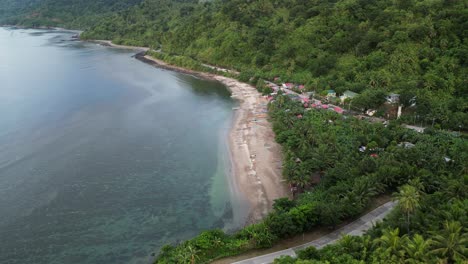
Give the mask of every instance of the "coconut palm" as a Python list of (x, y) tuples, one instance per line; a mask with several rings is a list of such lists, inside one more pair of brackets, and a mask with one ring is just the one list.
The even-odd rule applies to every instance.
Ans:
[(397, 229), (385, 229), (383, 232), (382, 236), (374, 240), (374, 244), (380, 246), (387, 254), (394, 255), (400, 257), (404, 256), (404, 251), (402, 250), (402, 246), (407, 238), (406, 235), (402, 236), (401, 238), (399, 235), (399, 228), (395, 228)]
[(188, 251), (184, 248), (179, 248), (181, 249), (178, 249), (176, 254), (177, 263), (180, 264), (185, 264), (190, 263), (190, 255)]
[(309, 184), (310, 178), (307, 174), (302, 174), (304, 173), (300, 174), (299, 174), (292, 178), (291, 183), (292, 183), (298, 187), (302, 188), (303, 189)]
[(305, 153), (310, 149), (310, 145), (309, 141), (308, 141), (306, 136), (303, 136), (299, 138), (298, 149), (299, 149), (301, 153)]
[(408, 257), (406, 260), (407, 263), (428, 263), (429, 261), (429, 257), (428, 257), (431, 244), (431, 239), (425, 240), (421, 235), (417, 234), (410, 240), (409, 240), (407, 244), (403, 246)]
[(196, 255), (201, 251), (197, 249), (196, 248), (191, 246), (192, 245), (188, 245), (187, 248), (187, 252), (190, 260), (190, 264), (194, 264), (197, 259), (199, 259), (200, 258)]
[(334, 151), (330, 150), (329, 146), (328, 146), (324, 144), (320, 144), (317, 148), (315, 148), (313, 153), (312, 154), (312, 159), (317, 162), (317, 166), (323, 174), (323, 170), (324, 170), (329, 167), (333, 167), (336, 161), (336, 154)]
[(284, 105), (286, 101), (286, 97), (282, 95), (281, 96), (277, 96), (276, 100), (277, 104), (280, 108)]
[(415, 178), (408, 181), (408, 184), (416, 188), (420, 194), (423, 194), (425, 190), (425, 187), (423, 183), (420, 178)]
[[(338, 243), (341, 248), (348, 254), (352, 255), (356, 257), (362, 257), (364, 253), (369, 249), (365, 247), (367, 245), (364, 243), (364, 238), (358, 236), (344, 235), (339, 241)], [(367, 239), (369, 239), (368, 236)], [(365, 253), (364, 256), (365, 258)]]
[(436, 232), (432, 238), (433, 242), (433, 245), (431, 253), (443, 258), (446, 258), (450, 261), (454, 261), (457, 259), (465, 260), (468, 253), (467, 248), (468, 240), (468, 236), (466, 232), (462, 233), (463, 227), (459, 222), (455, 221), (446, 221), (444, 224), (444, 230), (440, 233)]
[(373, 239), (368, 235), (363, 235), (361, 238), (362, 249), (360, 253), (360, 259), (365, 260), (369, 257), (371, 251)]
[(409, 185), (405, 185), (399, 188), (399, 192), (394, 195), (395, 200), (399, 201), (398, 202), (398, 206), (403, 213), (406, 214), (407, 229), (408, 235), (410, 232), (410, 216), (420, 205), (420, 194), (418, 190), (418, 189), (413, 186)]
[(361, 209), (362, 208), (366, 206), (370, 198), (378, 193), (377, 189), (376, 184), (374, 184), (370, 177), (365, 176), (355, 180), (353, 187), (350, 192), (355, 193), (353, 194), (357, 197), (358, 205)]

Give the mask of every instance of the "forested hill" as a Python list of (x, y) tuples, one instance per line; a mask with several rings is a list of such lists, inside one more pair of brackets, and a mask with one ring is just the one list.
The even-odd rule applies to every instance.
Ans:
[(420, 117), (420, 121), (429, 124), (433, 121), (443, 127), (455, 129), (468, 127), (467, 104), (468, 13), (466, 0), (374, 0), (303, 0), (287, 1), (265, 0), (238, 0), (203, 2), (190, 1), (145, 0), (142, 4), (123, 12), (108, 17), (82, 36), (89, 38), (110, 39), (122, 43), (158, 47), (161, 43), (164, 53), (184, 55), (201, 61), (237, 69), (245, 73), (271, 79), (279, 75), (283, 81), (291, 81), (306, 84), (307, 89), (319, 92), (333, 88), (339, 95), (346, 90), (364, 94), (364, 108), (373, 106), (372, 96), (381, 92), (392, 92), (401, 94), (402, 103), (406, 106), (412, 105), (411, 99), (416, 98), (417, 108), (410, 114)]
[(211, 1), (183, 0), (0, 0), (0, 23), (17, 24), (32, 26), (61, 26), (72, 28), (89, 29), (81, 37), (96, 39), (110, 39), (118, 43), (162, 48), (164, 53), (182, 55), (200, 61), (236, 69), (245, 75), (271, 79), (278, 76), (283, 81), (305, 84), (306, 89), (319, 93), (332, 89), (339, 95), (348, 90), (361, 94), (352, 105), (357, 109), (377, 108), (382, 99), (382, 94), (399, 93), (405, 120), (456, 130), (466, 130), (468, 126), (468, 87), (467, 83), (468, 33), (468, 15), (467, 2), (463, 0), (301, 0), (287, 1), (265, 0), (215, 0)]
[[(239, 70), (239, 79), (264, 84), (263, 79), (303, 84), (305, 90), (322, 94), (333, 88), (338, 96), (349, 90), (359, 94), (345, 106), (358, 111), (403, 106), (402, 122), (434, 126), (421, 134), (401, 127), (400, 122), (372, 123), (323, 110), (306, 111), (301, 103), (280, 94), (269, 105), (269, 114), (276, 137), (284, 152), (283, 175), (287, 182), (303, 191), (294, 200), (278, 199), (273, 206), (274, 210), (261, 222), (229, 235), (219, 230), (207, 231), (188, 241), (163, 247), (156, 263), (207, 263), (215, 259), (270, 246), (280, 240), (303, 234), (318, 227), (334, 227), (363, 213), (375, 199), (393, 193), (399, 204), (387, 220), (362, 237), (344, 237), (335, 244), (318, 251), (312, 247), (300, 253), (298, 260), (285, 258), (275, 263), (465, 263), (468, 257), (467, 244), (467, 223), (468, 143), (460, 133), (446, 132), (438, 129), (468, 130), (468, 4), (466, 0), (143, 0), (37, 0), (0, 0), (0, 23), (5, 18), (12, 23), (42, 25), (62, 25), (87, 29), (80, 37), (87, 39), (110, 39), (117, 43), (150, 47), (162, 50), (153, 54), (183, 64), (202, 62)], [(389, 93), (399, 93), (399, 104), (382, 104)], [(15, 8), (4, 5), (15, 2)]]
[(127, 9), (132, 6), (138, 4), (143, 0), (0, 0), (0, 24), (15, 24), (25, 26), (59, 26), (77, 29), (85, 29), (92, 25), (98, 24), (98, 20), (108, 14)]
[(40, 1), (41, 0), (0, 0), (0, 22), (9, 20), (17, 15), (21, 13), (24, 13), (31, 8), (35, 7)]

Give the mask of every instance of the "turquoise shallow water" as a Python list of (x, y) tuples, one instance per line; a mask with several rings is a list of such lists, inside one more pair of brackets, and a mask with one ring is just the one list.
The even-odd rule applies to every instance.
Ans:
[(215, 227), (229, 229), (242, 225), (243, 217), (231, 208), (239, 208), (239, 202), (229, 191), (226, 170), (228, 165), (224, 138), (231, 123), (233, 102), (228, 91), (221, 84), (151, 67), (132, 58), (133, 51), (107, 48), (92, 44), (71, 40), (72, 32), (0, 29), (0, 263), (149, 263), (151, 252), (157, 252), (163, 244), (172, 243), (191, 237), (203, 230)]

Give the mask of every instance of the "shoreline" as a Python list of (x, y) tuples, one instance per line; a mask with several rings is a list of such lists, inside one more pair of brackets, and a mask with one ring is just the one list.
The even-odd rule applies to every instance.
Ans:
[(149, 50), (151, 48), (145, 47), (131, 46), (125, 45), (121, 45), (112, 43), (112, 41), (108, 40), (84, 40), (87, 42), (98, 44), (106, 47), (110, 47), (122, 49), (127, 49), (143, 51), (145, 52)]
[(230, 166), (229, 175), (230, 191), (241, 200), (245, 200), (250, 206), (244, 226), (258, 222), (263, 219), (271, 211), (274, 200), (283, 197), (292, 197), (282, 178), (282, 164), (283, 160), (281, 146), (276, 142), (271, 123), (267, 119), (267, 100), (263, 98), (256, 88), (249, 84), (241, 82), (235, 79), (216, 74), (196, 71), (173, 65), (145, 54), (149, 47), (141, 47), (118, 45), (109, 40), (86, 40), (90, 42), (95, 43), (109, 47), (136, 50), (140, 51), (134, 57), (142, 62), (154, 67), (190, 75), (203, 79), (219, 81), (232, 93), (231, 97), (238, 102), (238, 106), (233, 110), (233, 117), (227, 138)]
[(235, 195), (244, 198), (249, 203), (250, 207), (245, 225), (255, 223), (261, 220), (271, 211), (274, 200), (283, 197), (291, 197), (288, 189), (282, 179), (282, 155), (281, 146), (276, 142), (271, 123), (267, 119), (267, 100), (252, 86), (232, 78), (214, 74), (195, 71), (172, 65), (140, 52), (135, 55), (136, 59), (155, 67), (191, 75), (205, 79), (218, 81), (227, 87), (232, 93), (231, 97), (237, 101), (238, 105), (234, 109), (233, 118), (227, 140), (230, 159), (230, 181), (234, 184), (231, 188)]

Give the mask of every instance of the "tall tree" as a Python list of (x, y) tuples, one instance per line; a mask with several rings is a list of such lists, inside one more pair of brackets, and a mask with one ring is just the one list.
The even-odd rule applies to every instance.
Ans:
[(404, 244), (407, 237), (406, 235), (400, 237), (399, 231), (399, 227), (394, 229), (385, 229), (380, 237), (374, 240), (374, 244), (380, 248), (385, 253), (390, 256), (392, 255), (401, 258), (404, 256), (403, 244)]
[(394, 199), (398, 201), (398, 206), (402, 212), (406, 215), (407, 232), (409, 235), (410, 231), (410, 216), (420, 205), (420, 194), (417, 188), (413, 186), (409, 185), (405, 185), (399, 188), (399, 192), (394, 195)]
[(467, 258), (468, 252), (467, 248), (468, 244), (468, 234), (464, 231), (462, 226), (459, 222), (455, 221), (446, 221), (444, 224), (444, 228), (441, 233), (435, 232), (432, 238), (433, 242), (433, 246), (431, 252), (436, 255), (440, 257), (445, 258), (449, 261), (454, 262), (457, 260), (461, 260), (465, 261)]
[(430, 252), (431, 241), (430, 239), (426, 240), (421, 235), (417, 234), (413, 237), (413, 238), (409, 240), (407, 244), (405, 245), (404, 246), (405, 251), (408, 256), (406, 260), (407, 263), (429, 263), (430, 261), (429, 250)]

